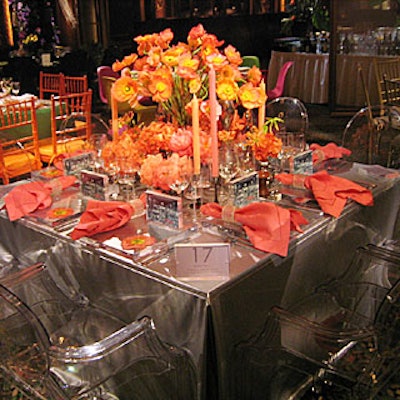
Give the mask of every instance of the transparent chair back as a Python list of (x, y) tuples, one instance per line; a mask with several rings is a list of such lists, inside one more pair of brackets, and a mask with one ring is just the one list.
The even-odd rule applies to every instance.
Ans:
[(345, 128), (342, 138), (342, 145), (353, 152), (348, 158), (349, 160), (367, 164), (378, 164), (386, 167), (395, 168), (400, 168), (400, 111), (398, 107), (392, 106), (374, 106), (361, 109), (350, 119)]
[(279, 97), (267, 103), (266, 108), (266, 114), (267, 118), (278, 117), (283, 121), (280, 125), (280, 130), (277, 132), (277, 136), (281, 138), (284, 146), (289, 146), (298, 148), (304, 151), (305, 145), (305, 135), (309, 127), (309, 122), (308, 113), (306, 107), (299, 99), (290, 97)]
[(72, 153), (76, 150), (75, 139), (82, 135), (82, 131), (87, 129), (88, 123), (91, 125), (91, 134), (89, 139), (84, 144), (80, 150), (83, 151), (93, 151), (93, 156), (91, 164), (84, 167), (86, 168), (98, 170), (103, 167), (102, 151), (107, 142), (111, 139), (111, 127), (100, 117), (94, 114), (90, 114), (90, 118), (87, 124), (87, 116), (79, 113), (73, 113), (63, 120), (60, 126), (60, 131), (67, 132), (65, 142), (65, 149), (67, 153)]
[(301, 398), (305, 391), (312, 391), (322, 394), (326, 390), (337, 394), (330, 398), (340, 398), (342, 394), (352, 399), (373, 399), (394, 372), (399, 370), (398, 347), (398, 325), (399, 259), (392, 255), (384, 255), (373, 249), (362, 248), (358, 251), (347, 272), (339, 278), (318, 287), (314, 292), (287, 308), (275, 307), (267, 318), (263, 329), (259, 334), (237, 346), (238, 373), (236, 393), (240, 394), (239, 398), (247, 398), (294, 399)]
[(39, 264), (24, 271), (22, 275), (10, 276), (0, 284), (0, 342), (3, 348), (1, 356), (1, 367), (5, 375), (33, 398), (50, 399), (90, 399), (95, 400), (135, 399), (195, 399), (197, 395), (196, 384), (196, 371), (190, 355), (185, 351), (160, 341), (151, 318), (145, 317), (129, 323), (119, 320), (105, 311), (92, 306), (86, 298), (56, 277), (52, 277), (45, 266)]

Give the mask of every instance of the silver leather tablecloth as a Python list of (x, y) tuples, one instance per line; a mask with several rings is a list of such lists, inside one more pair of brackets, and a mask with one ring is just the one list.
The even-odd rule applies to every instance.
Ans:
[(350, 202), (340, 217), (336, 219), (314, 213), (309, 214), (311, 222), (303, 234), (294, 236), (291, 242), (288, 256), (284, 258), (259, 252), (240, 245), (232, 246), (232, 260), (229, 280), (179, 280), (174, 277), (172, 265), (155, 262), (146, 267), (136, 265), (129, 259), (103, 251), (82, 241), (73, 242), (68, 236), (25, 219), (13, 223), (8, 220), (5, 210), (0, 213), (0, 261), (4, 264), (28, 265), (43, 260), (50, 268), (64, 276), (84, 291), (91, 301), (113, 311), (117, 315), (126, 320), (133, 320), (144, 315), (152, 317), (161, 340), (189, 350), (198, 370), (199, 399), (235, 399), (233, 372), (241, 368), (234, 363), (235, 349), (262, 328), (268, 312), (273, 305), (289, 305), (312, 290), (316, 285), (341, 273), (348, 263), (357, 247), (370, 242), (377, 243), (398, 233), (398, 217), (400, 201), (400, 179), (385, 179), (369, 174), (362, 165), (356, 165), (343, 175), (361, 180), (374, 182), (377, 186), (373, 190), (376, 204), (371, 207), (363, 207)]

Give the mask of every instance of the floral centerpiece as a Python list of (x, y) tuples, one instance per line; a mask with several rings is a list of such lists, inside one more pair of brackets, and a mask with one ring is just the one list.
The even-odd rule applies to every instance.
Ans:
[[(234, 114), (229, 125), (220, 126), (219, 139), (222, 141), (233, 138), (237, 141), (245, 140), (247, 127), (243, 115), (239, 116), (238, 106), (245, 110), (251, 110), (264, 106), (266, 101), (265, 87), (260, 69), (254, 66), (243, 76), (239, 68), (242, 62), (241, 54), (231, 45), (226, 45), (214, 35), (206, 32), (203, 26), (199, 24), (191, 29), (187, 38), (187, 43), (172, 44), (174, 35), (170, 28), (161, 32), (136, 37), (137, 51), (113, 63), (113, 69), (120, 72), (121, 76), (114, 84), (112, 90), (113, 98), (118, 102), (129, 102), (133, 109), (142, 97), (148, 97), (158, 104), (160, 112), (158, 119), (147, 126), (135, 126), (133, 112), (120, 118), (114, 126), (114, 139), (104, 151), (103, 156), (108, 163), (122, 155), (129, 157), (132, 163), (144, 171), (148, 171), (148, 163), (157, 168), (153, 156), (160, 154), (166, 159), (175, 153), (182, 157), (193, 157), (192, 109), (193, 99), (197, 98), (199, 102), (200, 152), (202, 162), (209, 162), (211, 153), (210, 116), (210, 103), (209, 99), (210, 85), (210, 69), (215, 71), (215, 93), (220, 102), (230, 102), (235, 104)], [(157, 186), (166, 186), (161, 183), (157, 181)], [(140, 176), (150, 176), (146, 173)]]

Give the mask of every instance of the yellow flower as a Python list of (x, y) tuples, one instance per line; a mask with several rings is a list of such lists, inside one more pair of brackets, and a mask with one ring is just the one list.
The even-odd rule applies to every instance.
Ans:
[(261, 106), (266, 100), (266, 96), (265, 91), (258, 87), (253, 86), (251, 83), (247, 83), (239, 88), (238, 96), (243, 106), (248, 109), (253, 109)]

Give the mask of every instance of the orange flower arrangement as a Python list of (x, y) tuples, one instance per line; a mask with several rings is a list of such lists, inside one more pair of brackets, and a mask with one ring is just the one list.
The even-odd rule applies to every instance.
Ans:
[[(209, 72), (212, 67), (216, 74), (216, 95), (219, 100), (232, 102), (249, 110), (262, 106), (266, 101), (265, 87), (262, 83), (262, 74), (259, 68), (253, 66), (244, 77), (239, 70), (242, 60), (240, 53), (231, 45), (224, 46), (224, 42), (217, 39), (215, 35), (206, 32), (203, 26), (199, 24), (191, 29), (187, 37), (187, 43), (172, 44), (174, 36), (170, 28), (161, 32), (136, 37), (137, 51), (113, 63), (113, 70), (121, 72), (121, 77), (113, 84), (112, 95), (119, 102), (129, 102), (133, 108), (143, 96), (149, 97), (160, 105), (167, 120), (155, 121), (146, 126), (136, 126), (133, 122), (133, 112), (118, 119), (118, 131), (112, 142), (108, 143), (102, 154), (106, 166), (111, 164), (117, 158), (128, 157), (140, 173), (142, 183), (169, 191), (169, 186), (180, 168), (186, 168), (187, 158), (193, 156), (193, 147), (191, 126), (192, 100), (196, 94), (200, 104), (200, 151), (202, 163), (209, 162), (211, 158), (210, 114), (209, 99)], [(245, 132), (248, 128), (244, 117), (240, 117), (236, 108), (231, 124), (218, 132), (219, 141), (260, 142), (256, 137), (246, 139)]]
[(259, 161), (267, 161), (269, 157), (277, 157), (281, 151), (282, 147), (282, 140), (275, 136), (275, 131), (279, 130), (279, 123), (284, 121), (279, 118), (271, 118), (266, 121), (262, 131), (253, 126), (246, 134), (247, 144), (252, 148), (255, 159)]
[(114, 98), (121, 102), (128, 101), (132, 106), (136, 105), (141, 96), (150, 96), (155, 102), (160, 103), (167, 115), (171, 117), (172, 122), (182, 127), (190, 124), (190, 104), (194, 94), (203, 101), (208, 98), (208, 73), (212, 65), (216, 73), (216, 92), (219, 100), (232, 100), (248, 109), (252, 109), (261, 106), (266, 100), (265, 90), (260, 89), (262, 77), (261, 71), (256, 67), (252, 67), (245, 79), (237, 68), (243, 63), (239, 52), (231, 44), (222, 49), (225, 41), (219, 41), (216, 36), (206, 32), (203, 26), (199, 24), (191, 29), (187, 38), (187, 43), (171, 44), (174, 37), (172, 30), (168, 28), (161, 32), (137, 37), (133, 40), (137, 43), (137, 53), (130, 54), (121, 61), (117, 60), (113, 65), (114, 71), (121, 71), (121, 77), (115, 83), (112, 90)]
[(186, 156), (181, 157), (176, 153), (174, 153), (165, 159), (161, 153), (154, 155), (149, 155), (144, 161), (141, 167), (140, 172), (141, 180), (143, 184), (164, 190), (168, 192), (175, 181), (179, 180), (182, 175), (187, 175), (189, 178), (192, 174), (192, 164), (191, 159)]

